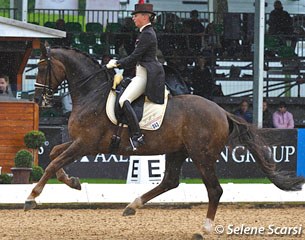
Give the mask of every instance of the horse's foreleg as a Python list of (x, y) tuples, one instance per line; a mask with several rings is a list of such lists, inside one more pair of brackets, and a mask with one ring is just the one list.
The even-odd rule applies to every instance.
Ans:
[[(215, 162), (211, 160), (208, 162), (203, 163), (192, 158), (196, 166), (199, 170), (201, 174), (202, 178), (203, 181), (206, 187), (208, 194), (209, 201), (207, 214), (206, 219), (206, 220), (203, 226), (203, 230), (208, 233), (210, 233), (213, 229), (213, 224), (216, 213), (220, 198), (223, 192), (216, 175), (215, 166)], [(211, 159), (215, 159), (213, 158), (208, 158)]]
[(166, 160), (165, 173), (162, 182), (157, 186), (148, 192), (137, 198), (124, 209), (123, 216), (134, 215), (136, 211), (136, 209), (141, 207), (150, 200), (161, 194), (174, 188), (178, 187), (179, 183), (179, 177), (181, 168), (184, 161), (186, 157), (186, 155), (180, 152), (179, 153), (175, 153), (167, 154), (166, 156)]
[[(81, 190), (81, 185), (78, 177), (69, 177), (65, 172), (63, 168), (60, 168), (56, 173), (57, 179), (72, 188), (79, 190)], [(55, 159), (73, 143), (71, 142), (67, 142), (53, 147), (52, 152), (51, 150), (50, 157), (51, 161), (53, 161)]]
[(44, 173), (42, 177), (33, 189), (31, 193), (28, 197), (26, 201), (24, 206), (24, 210), (29, 210), (35, 208), (36, 206), (35, 198), (39, 196), (48, 180), (60, 169), (64, 166), (72, 162), (78, 157), (81, 155), (81, 151), (80, 144), (77, 142), (73, 142), (70, 146), (49, 164)]

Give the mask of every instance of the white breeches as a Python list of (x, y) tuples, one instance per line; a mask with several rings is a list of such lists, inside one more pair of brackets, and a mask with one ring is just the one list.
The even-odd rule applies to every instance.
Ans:
[(124, 103), (127, 100), (131, 103), (145, 92), (147, 80), (147, 70), (143, 67), (139, 65), (137, 65), (136, 70), (136, 76), (133, 78), (132, 78), (131, 82), (125, 90), (121, 97), (120, 96), (119, 103), (122, 108)]

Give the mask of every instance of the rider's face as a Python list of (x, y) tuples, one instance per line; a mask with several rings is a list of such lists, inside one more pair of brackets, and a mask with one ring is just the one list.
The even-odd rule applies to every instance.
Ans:
[(7, 83), (4, 78), (0, 78), (0, 93), (2, 93), (6, 92), (8, 84)]
[(148, 14), (138, 13), (136, 14), (134, 14), (132, 19), (133, 19), (134, 22), (136, 27), (139, 28), (140, 28), (149, 22), (149, 18)]

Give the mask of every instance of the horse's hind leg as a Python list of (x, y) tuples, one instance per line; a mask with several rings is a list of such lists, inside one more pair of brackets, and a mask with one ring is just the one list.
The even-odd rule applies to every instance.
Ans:
[(66, 165), (72, 162), (77, 158), (83, 155), (82, 154), (81, 150), (82, 152), (81, 144), (78, 142), (73, 142), (68, 148), (52, 161), (50, 163), (46, 169), (42, 177), (33, 189), (31, 193), (28, 197), (25, 203), (24, 208), (25, 211), (28, 210), (35, 208), (37, 204), (36, 203), (35, 198), (39, 196), (48, 180), (59, 170)]
[(148, 192), (137, 198), (124, 209), (123, 216), (134, 215), (136, 211), (137, 208), (141, 207), (150, 200), (161, 194), (174, 188), (178, 187), (179, 183), (180, 170), (187, 156), (185, 153), (181, 152), (177, 152), (175, 153), (167, 154), (166, 156), (166, 160), (165, 173), (163, 179), (160, 184)]
[(199, 160), (198, 162), (198, 157), (194, 158), (195, 157), (191, 157), (194, 163), (200, 172), (202, 177), (202, 179), (206, 187), (208, 194), (209, 201), (207, 214), (205, 223), (203, 227), (204, 231), (209, 233), (212, 231), (213, 223), (216, 213), (221, 195), (222, 195), (223, 191), (221, 187), (218, 179), (216, 175), (215, 166), (215, 162), (217, 158), (217, 157), (212, 156), (214, 157), (209, 156), (205, 162), (204, 163)]
[[(61, 168), (56, 172), (56, 176), (58, 180), (64, 183), (70, 187), (74, 189), (81, 190), (81, 185), (78, 177), (69, 177), (66, 173), (63, 168)], [(67, 142), (62, 144), (54, 146), (50, 154), (50, 158), (52, 162), (56, 157), (57, 157), (70, 146), (72, 142)]]

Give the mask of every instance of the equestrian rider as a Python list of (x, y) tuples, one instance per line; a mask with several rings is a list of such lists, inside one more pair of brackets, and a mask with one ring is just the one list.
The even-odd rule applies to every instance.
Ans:
[(144, 144), (144, 136), (141, 132), (138, 120), (134, 111), (131, 105), (131, 103), (143, 94), (145, 94), (149, 100), (157, 104), (164, 104), (165, 76), (163, 67), (156, 58), (157, 46), (157, 37), (151, 23), (155, 17), (152, 4), (135, 4), (135, 11), (132, 12), (134, 22), (140, 33), (136, 41), (134, 51), (128, 56), (119, 60), (111, 59), (106, 66), (108, 69), (117, 67), (124, 68), (131, 68), (136, 66), (136, 75), (126, 89), (120, 98), (119, 103), (123, 110), (126, 117), (127, 117), (129, 128), (131, 134), (130, 141), (134, 151), (140, 146)]

